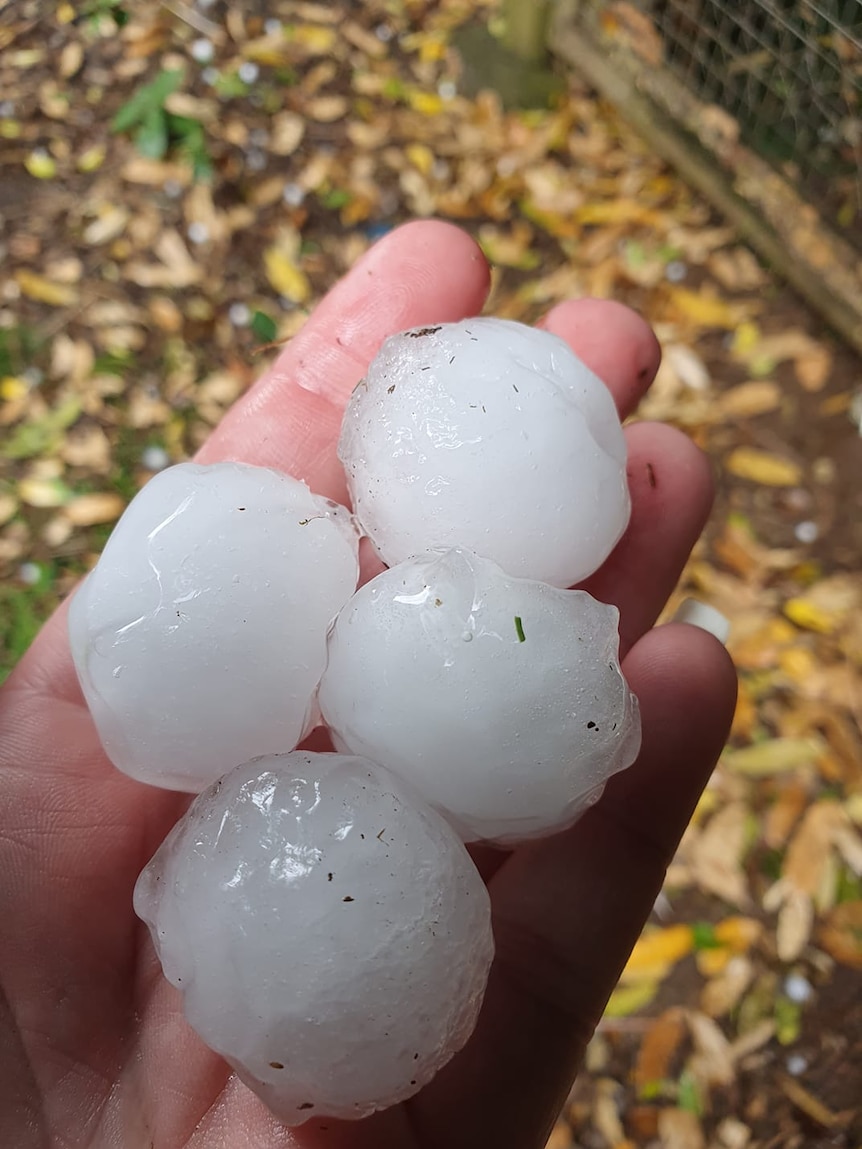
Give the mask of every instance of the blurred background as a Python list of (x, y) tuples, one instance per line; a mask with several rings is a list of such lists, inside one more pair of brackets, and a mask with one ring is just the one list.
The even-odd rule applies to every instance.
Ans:
[(492, 312), (527, 322), (570, 295), (613, 297), (639, 310), (655, 327), (665, 351), (659, 378), (637, 416), (680, 425), (715, 459), (718, 508), (673, 601), (693, 594), (727, 614), (742, 687), (731, 742), (668, 875), (667, 887), (589, 1049), (588, 1063), (548, 1144), (555, 1149), (773, 1149), (862, 1145), (862, 576), (862, 282), (859, 277), (862, 224), (862, 6), (858, 0), (759, 0), (740, 7), (717, 0), (335, 0), (331, 3), (152, 0), (0, 0), (0, 669), (6, 676), (46, 616), (94, 560), (126, 503), (151, 474), (191, 454), (274, 354), (271, 344), (294, 336), (321, 294), (377, 239), (402, 220), (433, 215), (458, 222), (478, 238), (493, 268)]

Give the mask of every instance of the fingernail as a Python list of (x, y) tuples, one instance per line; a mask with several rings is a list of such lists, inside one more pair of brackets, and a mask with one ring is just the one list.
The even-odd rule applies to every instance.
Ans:
[(673, 616), (673, 621), (680, 622), (698, 627), (713, 635), (725, 646), (730, 632), (730, 624), (728, 619), (716, 609), (702, 602), (690, 598), (683, 601)]

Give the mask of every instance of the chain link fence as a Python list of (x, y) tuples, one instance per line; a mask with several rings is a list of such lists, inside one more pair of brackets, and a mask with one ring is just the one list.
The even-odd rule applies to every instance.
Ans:
[(850, 342), (862, 351), (862, 0), (558, 0), (551, 45), (620, 109), (671, 162), (739, 226), (754, 247), (816, 305)]
[(654, 22), (667, 66), (700, 98), (725, 110), (738, 121), (742, 137), (757, 153), (784, 172), (806, 197), (811, 197), (838, 228), (862, 247), (862, 0), (694, 0), (645, 0), (641, 8)]

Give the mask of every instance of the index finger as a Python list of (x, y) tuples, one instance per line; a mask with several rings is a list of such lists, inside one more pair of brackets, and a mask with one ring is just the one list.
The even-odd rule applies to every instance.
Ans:
[(304, 480), (314, 491), (344, 503), (347, 499), (344, 476), (334, 450), (346, 400), (387, 335), (422, 324), (456, 321), (482, 311), (489, 287), (489, 267), (477, 244), (460, 228), (438, 221), (420, 221), (401, 226), (374, 245), (318, 305), (311, 320), (285, 348), (276, 361), (244, 397), (231, 408), (199, 453), (199, 461), (237, 460), (284, 471)]

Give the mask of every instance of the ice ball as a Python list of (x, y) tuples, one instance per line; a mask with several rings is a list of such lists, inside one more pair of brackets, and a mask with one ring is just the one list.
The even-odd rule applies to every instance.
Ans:
[(176, 790), (199, 791), (230, 768), (257, 755), (293, 750), (317, 718), (313, 697), (324, 666), (327, 627), (354, 590), (358, 579), (358, 536), (348, 511), (311, 493), (303, 482), (270, 470), (236, 463), (201, 465), (186, 463), (167, 469), (149, 481), (123, 514), (96, 566), (72, 600), (69, 621), (71, 647), (82, 688), (106, 752), (119, 769), (144, 782)]
[(514, 322), (490, 318), (475, 318), (456, 323), (410, 330), (387, 339), (348, 403), (343, 422), (339, 450), (355, 511), (381, 558), (389, 566), (436, 546), (465, 546), (498, 563), (509, 573), (563, 587), (572, 586), (599, 568), (622, 535), (630, 514), (625, 441), (612, 397), (603, 382), (555, 335)]
[(457, 827), (465, 839), (509, 844), (562, 830), (598, 799), (609, 776), (633, 763), (640, 746), (639, 707), (618, 666), (618, 611), (581, 591), (570, 591), (508, 576), (496, 564), (460, 548), (417, 556), (386, 571), (362, 587), (341, 612), (329, 637), (327, 668), (320, 684), (319, 705), (338, 749), (368, 756), (407, 780)]
[(247, 762), (199, 795), (138, 878), (134, 907), (149, 927), (167, 979), (182, 992), (187, 1019), (209, 1046), (223, 1055), (281, 1120), (293, 1125), (318, 1116), (359, 1118), (405, 1099), (425, 1085), (465, 1042), (475, 1026), (493, 952), (488, 893), (460, 840), (448, 825), (388, 771), (360, 757), (295, 753)]

